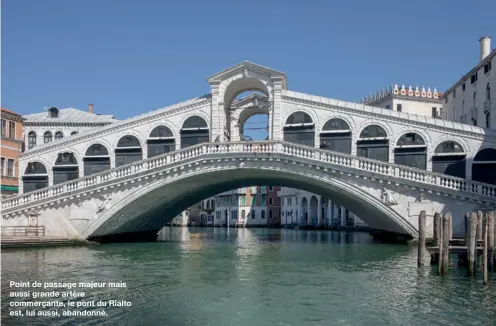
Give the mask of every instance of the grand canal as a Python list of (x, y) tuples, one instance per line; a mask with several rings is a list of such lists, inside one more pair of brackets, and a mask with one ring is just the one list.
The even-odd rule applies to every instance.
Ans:
[[(467, 280), (464, 272), (453, 267), (450, 276), (441, 279), (431, 267), (418, 271), (416, 267), (416, 249), (403, 245), (389, 245), (374, 243), (368, 234), (324, 231), (301, 231), (270, 229), (230, 229), (175, 228), (162, 233), (163, 242), (97, 245), (88, 247), (34, 249), (30, 250), (2, 250), (2, 324), (9, 325), (239, 325), (296, 325), (494, 325), (496, 318), (496, 278), (491, 274), (490, 286), (484, 287), (479, 276), (474, 280)], [(98, 288), (86, 291), (85, 300), (126, 300), (133, 304), (129, 307), (107, 307), (108, 317), (27, 317), (16, 319), (6, 316), (9, 309), (9, 284), (11, 280), (21, 281), (112, 282), (126, 282), (127, 288)]]

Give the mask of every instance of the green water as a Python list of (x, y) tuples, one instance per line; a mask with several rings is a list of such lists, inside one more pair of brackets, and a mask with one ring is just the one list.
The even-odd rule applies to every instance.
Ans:
[[(496, 325), (496, 278), (492, 274), (489, 286), (483, 287), (480, 274), (472, 282), (465, 277), (465, 272), (452, 266), (450, 276), (441, 279), (430, 266), (418, 272), (416, 265), (416, 249), (401, 245), (374, 244), (368, 234), (324, 231), (301, 231), (270, 229), (225, 229), (177, 228), (163, 235), (165, 242), (103, 245), (84, 247), (2, 251), (2, 325), (213, 325), (245, 325), (249, 326), (280, 325)], [(107, 317), (8, 317), (9, 311), (18, 309), (9, 307), (10, 280), (21, 281), (112, 282), (125, 282), (128, 287), (86, 290), (85, 300), (126, 300), (132, 302), (132, 307), (106, 307)]]

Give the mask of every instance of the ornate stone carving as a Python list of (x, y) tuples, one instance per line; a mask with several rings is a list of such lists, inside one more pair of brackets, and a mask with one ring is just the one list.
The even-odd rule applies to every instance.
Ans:
[(416, 198), (415, 202), (422, 202), (426, 200), (424, 199), (426, 199), (424, 194), (422, 191), (419, 196)]
[(99, 199), (102, 200), (102, 203), (97, 206), (97, 213), (99, 213), (103, 211), (107, 208), (108, 203), (111, 201), (112, 197), (108, 194), (107, 195), (101, 196), (99, 196)]
[(398, 203), (394, 197), (391, 191), (385, 188), (384, 188), (382, 192), (381, 193), (381, 199), (383, 202), (384, 203), (389, 206), (390, 205), (397, 205)]

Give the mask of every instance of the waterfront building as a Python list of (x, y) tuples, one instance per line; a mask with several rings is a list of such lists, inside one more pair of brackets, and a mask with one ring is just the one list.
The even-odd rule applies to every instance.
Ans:
[(21, 115), (5, 108), (1, 108), (1, 161), (0, 165), (1, 171), (1, 197), (6, 196), (13, 195), (18, 193), (19, 177), (18, 165), (19, 157), (23, 150), (22, 131), (22, 120)]
[(281, 226), (309, 226), (317, 228), (332, 228), (355, 227), (366, 227), (367, 225), (350, 210), (342, 206), (335, 203), (330, 199), (325, 198), (307, 191), (286, 187), (282, 187), (278, 194), (281, 199)]
[(268, 216), (267, 225), (272, 227), (276, 227), (281, 225), (281, 199), (278, 195), (278, 193), (282, 188), (278, 186), (267, 186), (267, 212)]
[(201, 201), (200, 219), (199, 221), (195, 221), (195, 225), (200, 225), (213, 226), (215, 221), (215, 214), (216, 196), (215, 196), (208, 198)]
[(252, 226), (268, 226), (267, 209), (267, 186), (253, 186), (249, 187), (241, 188), (222, 193), (216, 196), (214, 225), (219, 226), (233, 226), (237, 227)]
[(446, 116), (443, 111), (441, 98), (442, 94), (435, 88), (420, 86), (413, 87), (410, 85), (408, 86), (395, 84), (393, 85), (389, 85), (384, 88), (373, 93), (360, 100), (359, 103), (363, 103), (369, 105), (399, 112), (427, 116), (442, 119)]
[(41, 144), (47, 143), (72, 136), (84, 131), (106, 126), (117, 121), (113, 115), (104, 115), (94, 113), (94, 108), (93, 104), (89, 104), (87, 112), (79, 109), (71, 108), (59, 109), (55, 107), (51, 107), (45, 112), (23, 115), (24, 123), (23, 125), (26, 145), (26, 149), (28, 150)]

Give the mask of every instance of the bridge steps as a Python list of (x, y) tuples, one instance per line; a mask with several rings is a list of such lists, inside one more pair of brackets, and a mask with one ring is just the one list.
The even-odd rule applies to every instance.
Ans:
[(22, 248), (43, 247), (66, 246), (77, 246), (95, 244), (94, 242), (87, 241), (62, 237), (37, 236), (30, 236), (26, 237), (22, 236), (6, 236), (2, 235), (0, 242), (2, 249), (9, 248)]

